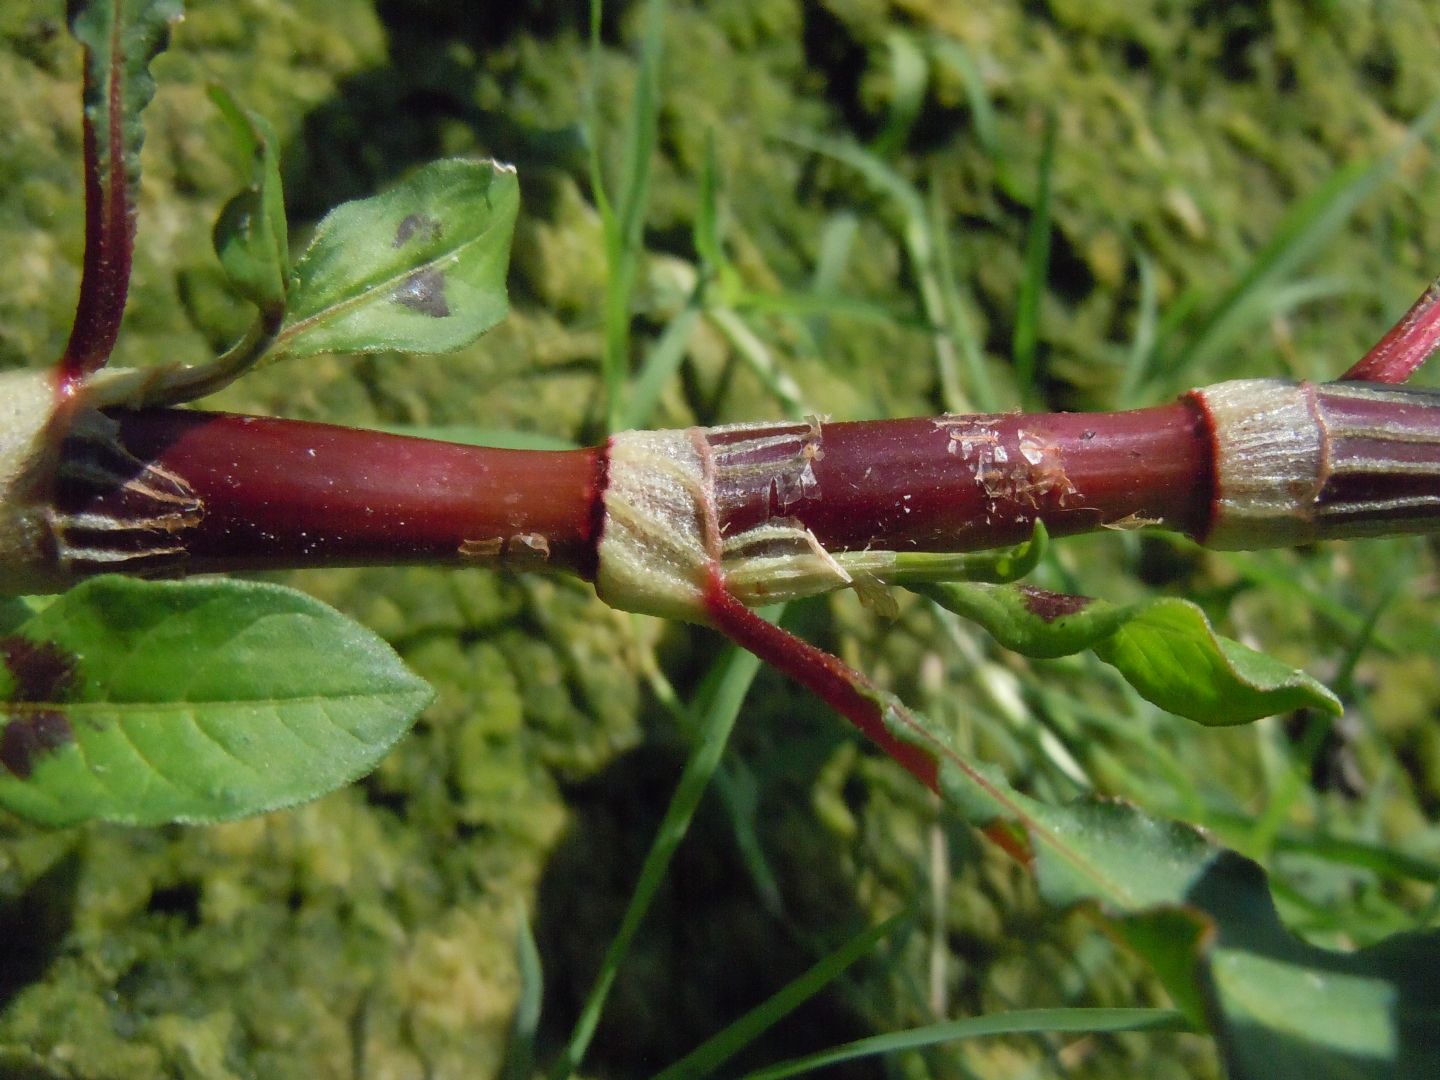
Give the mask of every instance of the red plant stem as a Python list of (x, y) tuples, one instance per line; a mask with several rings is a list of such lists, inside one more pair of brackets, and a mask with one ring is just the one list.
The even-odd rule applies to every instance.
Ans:
[(839, 659), (762, 618), (741, 604), (726, 588), (720, 573), (712, 573), (706, 596), (706, 609), (715, 627), (739, 645), (802, 684), (855, 725), (864, 734), (933, 791), (938, 787), (938, 766), (934, 756), (920, 746), (898, 739), (885, 725), (879, 702), (881, 691)]
[[(107, 69), (105, 130), (97, 132), (87, 108), (83, 126), (86, 236), (80, 291), (72, 331), (59, 365), (61, 393), (69, 392), (86, 375), (104, 365), (114, 348), (127, 299), (136, 223), (131, 186), (126, 174), (123, 124), (125, 113), (122, 91), (123, 64), (112, 60)], [(100, 89), (94, 85), (96, 66), (87, 55), (84, 97), (90, 101)], [(120, 53), (118, 41), (111, 52)], [(105, 139), (103, 156), (99, 140)]]
[(1208, 388), (1170, 406), (1108, 414), (1009, 414), (830, 424), (816, 421), (617, 435), (603, 448), (572, 451), (514, 451), (449, 444), (303, 422), (169, 410), (122, 411), (78, 421), (60, 456), (47, 518), (54, 564), (29, 579), (46, 588), (102, 571), (160, 574), (336, 565), (430, 562), (558, 569), (598, 581), (605, 600), (634, 610), (701, 619), (704, 570), (711, 560), (748, 581), (747, 602), (763, 602), (770, 558), (792, 559), (781, 568), (819, 586), (781, 594), (802, 595), (850, 581), (826, 554), (960, 551), (1000, 546), (1027, 538), (1037, 519), (1056, 535), (1107, 526), (1162, 525), (1228, 548), (1288, 545), (1322, 538), (1440, 530), (1440, 394), (1352, 383), (1312, 386), (1254, 379)]
[[(730, 639), (814, 693), (932, 791), (939, 791), (939, 757), (947, 752), (930, 733), (921, 729), (896, 701), (897, 714), (888, 725), (884, 712), (889, 695), (843, 661), (764, 619), (740, 603), (725, 587), (722, 575), (712, 570), (706, 592), (706, 607), (713, 625)], [(1019, 861), (1029, 863), (1031, 856), (1026, 838), (1008, 822), (1000, 819), (983, 830), (990, 839)], [(894, 724), (903, 724), (911, 731), (911, 739), (902, 739), (891, 729)]]
[[(105, 454), (92, 440), (67, 452), (55, 502), (70, 525), (64, 538), (78, 552), (98, 550), (108, 542), (134, 546), (133, 567), (148, 574), (265, 568), (410, 563), (505, 565), (518, 569), (556, 569), (593, 577), (604, 461), (598, 450), (527, 451), (480, 448), (313, 423), (175, 410), (115, 412), (123, 454)], [(193, 499), (192, 521), (165, 526), (157, 496)], [(86, 528), (86, 522), (130, 520), (139, 526), (130, 533)], [(87, 565), (80, 555), (81, 569), (132, 568), (108, 555)]]
[(1440, 345), (1440, 280), (1431, 283), (1397, 324), (1393, 326), (1367, 354), (1341, 377), (1342, 381), (1364, 381), (1397, 384), (1405, 382)]
[[(1038, 516), (1054, 535), (1094, 530), (1104, 524), (1139, 519), (1195, 534), (1204, 530), (1210, 509), (1210, 446), (1202, 414), (1184, 402), (1166, 406), (1108, 414), (1006, 414), (820, 424), (799, 435), (803, 451), (796, 456), (793, 446), (761, 447), (770, 435), (797, 431), (796, 425), (712, 432), (708, 437), (716, 457), (717, 503), (721, 532), (729, 537), (776, 517), (793, 518), (829, 550), (965, 551), (1015, 543), (1028, 537)], [(808, 463), (810, 481), (796, 478)]]

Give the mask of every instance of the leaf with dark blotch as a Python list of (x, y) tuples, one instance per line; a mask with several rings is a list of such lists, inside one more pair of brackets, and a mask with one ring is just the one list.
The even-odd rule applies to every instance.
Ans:
[(284, 311), (290, 275), (287, 224), (279, 165), (279, 145), (274, 130), (262, 116), (241, 107), (227, 91), (220, 87), (211, 87), (210, 95), (230, 127), (236, 148), (248, 166), (247, 186), (226, 205), (214, 229), (214, 246), (222, 266), (235, 289), (265, 312), (274, 312), (277, 323)]
[(62, 375), (71, 382), (103, 366), (114, 347), (124, 309), (130, 275), (143, 131), (139, 115), (154, 95), (154, 83), (148, 69), (151, 60), (167, 45), (169, 26), (182, 16), (182, 0), (72, 0), (68, 13), (70, 28), (85, 49), (84, 124), (86, 191), (86, 240), (81, 287), (74, 324), (61, 365)]
[(0, 637), (0, 662), (11, 683), (0, 710), (6, 722), (0, 733), (0, 766), (21, 779), (29, 778), (37, 758), (73, 740), (73, 731), (66, 716), (56, 705), (63, 700), (75, 678), (79, 657), (47, 642), (33, 642), (17, 634)]
[(943, 606), (984, 626), (1005, 647), (1034, 658), (1055, 658), (1089, 649), (1112, 666), (1147, 700), (1171, 712), (1208, 725), (1239, 724), (1306, 706), (1339, 713), (1340, 702), (1327, 688), (1303, 672), (1215, 633), (1204, 613), (1194, 603), (1174, 598), (1162, 598), (1125, 606), (1027, 587), (961, 583), (911, 586)]
[(465, 346), (505, 316), (507, 305), (505, 288), (511, 239), (518, 207), (518, 186), (513, 168), (492, 162), (453, 160), (431, 163), (383, 195), (342, 205), (320, 222), (310, 247), (296, 263), (286, 322), (273, 355), (305, 356), (326, 352), (378, 351), (441, 352)]
[(235, 582), (151, 582), (97, 577), (64, 595), (4, 637), (0, 673), (0, 806), (43, 824), (64, 825), (97, 818), (138, 824), (221, 820), (267, 811), (317, 797), (371, 770), (432, 696), (381, 639), (310, 597), (275, 585)]
[(432, 267), (413, 272), (395, 291), (392, 297), (393, 301), (433, 318), (447, 318), (452, 314), (445, 298), (445, 273)]

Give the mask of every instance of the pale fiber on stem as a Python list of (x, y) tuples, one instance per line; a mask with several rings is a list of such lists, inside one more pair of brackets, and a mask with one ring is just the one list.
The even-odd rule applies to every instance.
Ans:
[(36, 587), (36, 568), (42, 564), (44, 537), (43, 506), (37, 505), (33, 497), (52, 464), (55, 443), (47, 435), (55, 402), (55, 379), (52, 372), (18, 371), (0, 373), (0, 594), (26, 592)]
[(1190, 397), (1206, 411), (1213, 437), (1216, 493), (1211, 527), (1203, 538), (1207, 546), (1231, 550), (1291, 546), (1321, 540), (1435, 531), (1440, 507), (1440, 395), (1428, 390), (1362, 383), (1298, 384), (1276, 379), (1237, 380), (1191, 392)]

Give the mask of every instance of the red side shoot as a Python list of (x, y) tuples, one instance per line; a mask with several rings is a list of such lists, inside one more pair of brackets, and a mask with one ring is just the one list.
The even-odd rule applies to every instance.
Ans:
[(1440, 278), (1429, 285), (1397, 324), (1393, 326), (1367, 354), (1340, 377), (1346, 381), (1364, 381), (1399, 384), (1405, 382), (1440, 345)]

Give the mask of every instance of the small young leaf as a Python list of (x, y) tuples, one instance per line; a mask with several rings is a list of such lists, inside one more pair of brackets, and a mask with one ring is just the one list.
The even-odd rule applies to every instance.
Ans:
[(221, 263), (234, 288), (264, 311), (283, 314), (290, 275), (287, 226), (279, 164), (279, 144), (272, 127), (262, 116), (242, 108), (225, 89), (215, 85), (209, 93), (231, 128), (236, 146), (250, 171), (246, 187), (228, 202), (214, 228), (214, 245)]
[(984, 626), (1005, 647), (1034, 658), (1052, 658), (1092, 649), (1099, 658), (1113, 665), (1143, 697), (1166, 710), (1207, 725), (1234, 725), (1307, 706), (1337, 713), (1342, 706), (1332, 692), (1305, 673), (1215, 633), (1201, 609), (1188, 601), (1163, 598), (1127, 606), (1026, 587), (948, 583), (914, 586), (941, 605)]
[(131, 266), (143, 130), (139, 115), (154, 95), (154, 82), (148, 71), (150, 61), (167, 46), (169, 27), (182, 16), (182, 0), (91, 0), (70, 3), (69, 26), (85, 51), (84, 101), (86, 212), (86, 242), (80, 294), (73, 326), (61, 364), (62, 375), (72, 382), (103, 366), (113, 349), (126, 302)]
[(1137, 606), (1131, 617), (1111, 636), (1093, 645), (1094, 654), (1116, 667), (1144, 698), (1171, 712), (1212, 725), (1245, 723), (1263, 716), (1311, 707), (1339, 714), (1343, 708), (1334, 694), (1312, 677), (1277, 660), (1215, 633), (1200, 608), (1187, 601), (1168, 597)]
[(511, 239), (518, 206), (518, 186), (513, 168), (490, 161), (444, 160), (423, 167), (394, 189), (373, 198), (344, 204), (322, 219), (311, 244), (296, 265), (287, 321), (276, 344), (276, 353), (297, 357), (326, 352), (380, 351), (441, 352), (465, 346), (504, 317), (507, 309), (505, 285)]
[(156, 583), (109, 577), (83, 583), (0, 639), (0, 805), (41, 824), (66, 825), (96, 818), (135, 824), (218, 821), (285, 807), (323, 794), (371, 770), (429, 700), (432, 693), (378, 637), (312, 598), (279, 586), (233, 581)]

